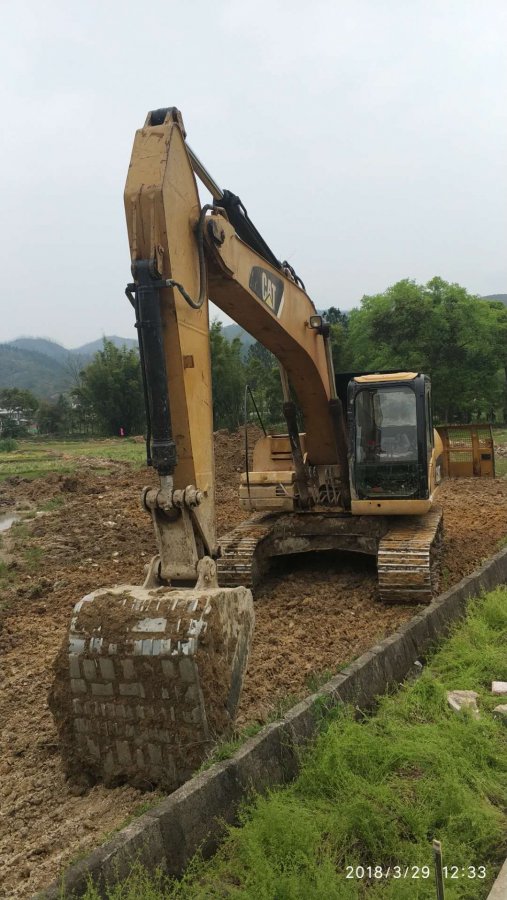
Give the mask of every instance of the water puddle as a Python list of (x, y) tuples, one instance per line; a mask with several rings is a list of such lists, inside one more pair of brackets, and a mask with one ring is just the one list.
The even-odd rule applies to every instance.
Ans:
[(8, 530), (15, 522), (19, 520), (19, 516), (15, 515), (8, 514), (0, 515), (0, 532)]

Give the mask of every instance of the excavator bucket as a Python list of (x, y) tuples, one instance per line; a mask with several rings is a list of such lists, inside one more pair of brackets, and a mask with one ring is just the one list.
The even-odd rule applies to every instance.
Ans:
[(238, 702), (251, 641), (254, 619), (252, 596), (247, 588), (200, 587), (196, 589), (148, 588), (122, 585), (109, 589), (99, 589), (76, 603), (69, 633), (55, 662), (55, 680), (49, 701), (58, 728), (64, 765), (69, 777), (86, 786), (99, 779), (111, 786), (125, 781), (145, 789), (156, 785), (170, 791), (185, 781), (206, 757), (217, 738), (230, 729)]

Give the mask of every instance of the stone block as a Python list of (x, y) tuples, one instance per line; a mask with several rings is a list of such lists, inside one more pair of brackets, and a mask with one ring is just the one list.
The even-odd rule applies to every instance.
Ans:
[(503, 721), (506, 726), (507, 724), (507, 704), (501, 704), (496, 706), (493, 711), (493, 715), (497, 718)]
[(493, 681), (492, 684), (491, 690), (494, 695), (498, 695), (500, 696), (507, 695), (507, 682), (503, 681)]
[(447, 691), (447, 698), (449, 707), (457, 712), (465, 708), (470, 709), (474, 718), (479, 718), (479, 711), (477, 704), (478, 693), (473, 691), (464, 690)]

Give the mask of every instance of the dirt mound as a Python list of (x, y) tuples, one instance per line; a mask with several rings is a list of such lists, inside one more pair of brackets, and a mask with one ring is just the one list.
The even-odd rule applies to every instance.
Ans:
[[(155, 482), (153, 472), (119, 464), (111, 475), (83, 464), (75, 474), (0, 484), (0, 506), (8, 510), (18, 504), (53, 507), (43, 515), (16, 528), (3, 540), (12, 560), (2, 573), (1, 591), (3, 631), (0, 637), (0, 720), (3, 726), (0, 741), (0, 779), (3, 787), (0, 826), (0, 898), (28, 897), (57, 875), (60, 867), (104, 840), (108, 832), (120, 826), (142, 804), (154, 802), (157, 797), (125, 786), (110, 790), (98, 784), (83, 796), (73, 795), (64, 779), (54, 725), (47, 706), (52, 664), (67, 628), (75, 601), (95, 588), (121, 583), (142, 583), (144, 566), (156, 550), (151, 521), (139, 504), (141, 487)], [(317, 678), (336, 671), (415, 613), (413, 607), (383, 606), (376, 600), (374, 567), (366, 557), (324, 554), (318, 557), (295, 557), (273, 569), (257, 595), (255, 636), (241, 704), (239, 724), (264, 720), (281, 701), (315, 688)], [(448, 481), (441, 490), (445, 516), (444, 577), (446, 587), (468, 573), (496, 549), (507, 533), (507, 480)], [(220, 534), (226, 532), (244, 517), (237, 500), (239, 476), (244, 467), (243, 434), (216, 433), (217, 513)]]

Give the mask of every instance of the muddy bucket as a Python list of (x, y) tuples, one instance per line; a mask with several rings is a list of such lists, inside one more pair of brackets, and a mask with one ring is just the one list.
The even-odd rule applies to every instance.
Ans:
[(68, 775), (88, 784), (101, 780), (111, 786), (126, 782), (145, 789), (156, 786), (169, 791), (183, 783), (204, 760), (217, 740), (231, 729), (240, 694), (252, 637), (254, 617), (252, 595), (246, 588), (175, 589), (164, 587), (150, 589), (127, 585), (92, 592), (76, 604), (70, 630), (55, 663), (55, 681), (48, 700), (60, 737), (62, 757)]

